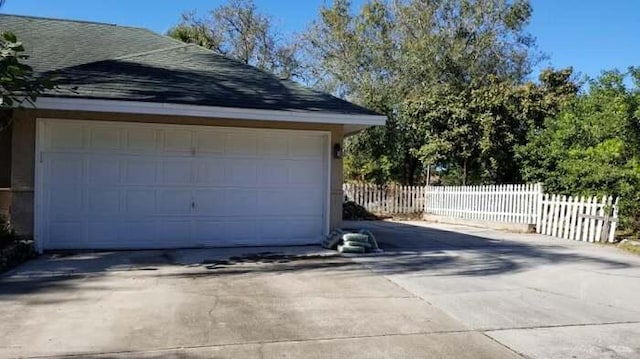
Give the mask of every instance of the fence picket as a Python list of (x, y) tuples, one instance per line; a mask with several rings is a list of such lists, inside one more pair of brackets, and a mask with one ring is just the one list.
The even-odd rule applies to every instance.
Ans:
[(597, 216), (601, 218), (596, 219), (596, 224), (594, 237), (594, 241), (601, 241), (602, 237), (602, 231), (604, 224), (604, 222), (605, 208), (607, 204), (606, 199), (607, 201), (606, 196), (603, 196), (601, 200), (600, 199), (600, 204), (597, 208)]
[(535, 204), (538, 209), (538, 215), (536, 218), (536, 232), (539, 233), (543, 233), (542, 230), (543, 222), (542, 224), (543, 210), (544, 210), (543, 203), (543, 194), (541, 193), (540, 192), (537, 198), (537, 203)]
[(593, 196), (591, 201), (590, 216), (591, 216), (589, 220), (590, 231), (589, 242), (595, 242), (596, 240), (597, 233), (596, 232), (596, 220), (592, 217), (597, 215), (597, 197)]
[(555, 217), (555, 213), (556, 201), (557, 195), (552, 195), (550, 200), (549, 207), (549, 220), (547, 226), (547, 231), (543, 234), (547, 235), (551, 235), (553, 232), (553, 222)]
[(559, 238), (568, 239), (569, 231), (570, 228), (569, 225), (571, 217), (571, 211), (572, 203), (570, 202), (571, 196), (566, 196), (565, 199), (565, 206), (563, 214), (563, 219), (562, 230), (559, 234)]

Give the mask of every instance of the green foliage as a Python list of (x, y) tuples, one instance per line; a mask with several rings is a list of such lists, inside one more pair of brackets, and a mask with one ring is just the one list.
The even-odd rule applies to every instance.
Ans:
[[(548, 190), (555, 193), (591, 195), (612, 195), (621, 197), (621, 214), (624, 219), (624, 226), (640, 232), (640, 73), (637, 68), (631, 68), (627, 74), (623, 74), (618, 71), (606, 71), (597, 79), (590, 81), (588, 91), (579, 95), (556, 116), (546, 118), (543, 128), (531, 132), (528, 137), (528, 143), (518, 148), (517, 153), (522, 162), (522, 175), (525, 180), (533, 182), (543, 182)], [(634, 84), (630, 89), (625, 86), (625, 79), (630, 77)]]
[(469, 180), (502, 182), (516, 180), (519, 174), (518, 165), (513, 159), (514, 147), (524, 143), (530, 127), (535, 123), (529, 115), (541, 113), (554, 105), (541, 102), (551, 99), (550, 92), (577, 91), (570, 80), (571, 70), (547, 71), (543, 84), (527, 84), (524, 80), (540, 57), (536, 50), (533, 38), (524, 31), (531, 15), (531, 6), (527, 0), (451, 0), (437, 1), (415, 0), (388, 2), (373, 0), (366, 2), (357, 14), (352, 13), (350, 0), (334, 0), (332, 5), (321, 8), (320, 17), (305, 34), (306, 51), (313, 77), (317, 79), (317, 86), (387, 115), (389, 120), (385, 129), (370, 129), (354, 137), (347, 148), (347, 176), (352, 179), (389, 180), (407, 184), (423, 182), (426, 165), (432, 165), (444, 174), (443, 178), (458, 178), (462, 184)]
[(25, 50), (21, 42), (19, 42), (14, 34), (6, 32), (0, 35), (0, 131), (7, 127), (11, 121), (13, 108), (18, 107), (26, 103), (33, 105), (37, 96), (47, 89), (53, 88), (52, 82), (45, 78), (39, 78), (34, 74), (33, 69), (23, 62), (29, 57), (24, 52)]
[(168, 36), (186, 43), (191, 43), (210, 49), (216, 49), (220, 45), (221, 39), (220, 39), (203, 23), (190, 14), (184, 14), (182, 23), (170, 29), (167, 33)]
[(213, 10), (209, 17), (200, 17), (193, 13), (183, 14), (181, 23), (168, 31), (167, 35), (184, 42), (193, 43), (212, 50), (217, 53), (270, 72), (287, 79), (301, 77), (301, 66), (296, 41), (286, 42), (276, 30), (272, 19), (258, 11), (253, 0), (231, 0), (227, 3)]
[(0, 215), (0, 249), (5, 245), (13, 241), (13, 234), (10, 225), (9, 221), (1, 214)]

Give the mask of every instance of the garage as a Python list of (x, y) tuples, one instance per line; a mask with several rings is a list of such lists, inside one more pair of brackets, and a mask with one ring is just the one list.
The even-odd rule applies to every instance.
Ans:
[[(344, 139), (373, 126), (384, 126), (388, 118), (372, 110), (225, 57), (194, 44), (182, 44), (160, 34), (139, 28), (66, 20), (4, 15), (0, 15), (0, 27), (15, 34), (27, 50), (25, 62), (36, 73), (56, 80), (56, 87), (40, 94), (33, 105), (12, 109), (9, 130), (0, 139), (0, 217), (6, 219), (16, 237), (33, 243), (36, 251), (101, 249), (114, 250), (318, 244), (329, 231), (342, 227)], [(36, 53), (29, 53), (29, 49), (41, 49)]]
[(36, 239), (43, 250), (68, 249), (139, 249), (275, 245), (295, 245), (317, 243), (328, 231), (330, 132), (120, 122), (44, 119), (36, 119), (35, 224)]

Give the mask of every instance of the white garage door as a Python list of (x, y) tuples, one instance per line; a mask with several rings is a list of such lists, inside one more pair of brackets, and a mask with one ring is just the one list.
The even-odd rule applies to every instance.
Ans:
[(150, 124), (41, 119), (38, 123), (36, 230), (38, 241), (43, 249), (170, 248), (251, 245), (281, 245), (318, 243), (327, 230), (328, 134), (323, 132), (266, 130)]

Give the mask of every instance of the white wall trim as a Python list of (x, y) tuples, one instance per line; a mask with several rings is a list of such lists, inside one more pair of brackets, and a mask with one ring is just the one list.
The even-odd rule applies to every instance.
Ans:
[(299, 122), (331, 124), (357, 125), (372, 126), (385, 125), (387, 116), (335, 114), (319, 112), (313, 112), (251, 109), (177, 104), (113, 100), (75, 99), (69, 98), (39, 97), (36, 102), (36, 108), (40, 109), (59, 110), (105, 112), (141, 114), (187, 116), (245, 120)]
[(46, 122), (36, 117), (35, 149), (34, 156), (35, 163), (34, 167), (34, 226), (33, 230), (34, 236), (34, 243), (36, 251), (41, 254), (43, 253), (45, 245), (44, 240), (44, 233), (43, 224), (46, 223), (47, 219), (43, 218), (44, 214), (43, 181), (42, 177), (43, 173), (41, 158), (41, 149), (43, 145), (46, 127)]

